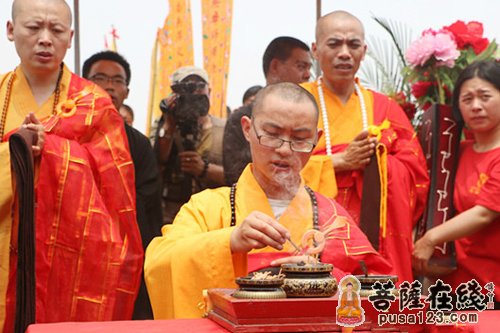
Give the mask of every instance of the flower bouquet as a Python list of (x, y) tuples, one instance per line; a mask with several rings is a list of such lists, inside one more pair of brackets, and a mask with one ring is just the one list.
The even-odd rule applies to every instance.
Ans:
[(496, 42), (483, 37), (483, 23), (473, 21), (466, 23), (460, 20), (439, 30), (428, 29), (423, 32), (419, 39), (415, 40), (406, 51), (406, 57), (409, 65), (404, 69), (404, 77), (411, 86), (411, 92), (417, 102), (417, 107), (421, 110), (425, 110), (432, 104), (450, 105), (454, 84), (460, 73), (466, 66), (475, 61), (494, 58), (497, 48)]
[[(411, 93), (416, 101), (418, 110), (413, 122), (418, 126), (419, 138), (425, 155), (430, 176), (429, 195), (423, 218), (417, 228), (417, 238), (421, 237), (426, 230), (446, 222), (455, 212), (452, 203), (455, 173), (458, 161), (458, 152), (461, 136), (461, 125), (453, 116), (451, 108), (451, 102), (454, 85), (461, 71), (475, 60), (494, 58), (498, 44), (483, 37), (483, 25), (478, 22), (465, 23), (460, 20), (449, 26), (445, 26), (438, 31), (430, 29), (424, 31), (419, 39), (410, 44), (406, 52), (406, 57), (409, 65), (405, 68), (404, 73), (406, 81), (411, 87)], [(456, 266), (454, 243), (450, 242), (438, 245), (430, 261), (428, 275), (435, 276), (451, 272)]]

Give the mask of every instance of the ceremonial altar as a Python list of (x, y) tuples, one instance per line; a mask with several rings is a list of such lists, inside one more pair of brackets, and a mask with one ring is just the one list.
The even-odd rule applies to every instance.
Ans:
[[(293, 298), (271, 299), (238, 299), (231, 296), (233, 289), (210, 289), (208, 293), (211, 309), (207, 315), (210, 319), (232, 332), (344, 332), (345, 328), (336, 324), (336, 309), (339, 304), (338, 295), (322, 298)], [(361, 305), (365, 312), (365, 320), (363, 324), (354, 328), (354, 332), (368, 332), (379, 328), (377, 322), (379, 313), (373, 306), (366, 297), (362, 297)], [(382, 326), (384, 332), (426, 332), (422, 329), (417, 329), (406, 324), (396, 325), (386, 325)], [(407, 315), (413, 313), (416, 317), (418, 310), (406, 310), (399, 312), (397, 304), (393, 304), (388, 313)]]

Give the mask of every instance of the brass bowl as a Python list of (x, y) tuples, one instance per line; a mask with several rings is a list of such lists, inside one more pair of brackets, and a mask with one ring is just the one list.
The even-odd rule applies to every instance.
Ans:
[(243, 299), (267, 299), (286, 298), (286, 294), (283, 289), (282, 286), (284, 282), (284, 277), (275, 278), (269, 279), (253, 279), (250, 277), (240, 277), (235, 280), (239, 287), (232, 295), (233, 297)]
[(329, 297), (334, 295), (337, 291), (337, 280), (330, 274), (334, 266), (330, 264), (317, 263), (313, 264), (282, 264), (282, 271), (285, 275), (285, 279), (283, 287), (286, 293), (287, 297)]
[[(393, 282), (394, 286), (395, 286), (398, 280), (398, 276), (392, 275), (356, 275), (355, 277), (359, 280), (361, 285), (360, 296), (365, 297), (376, 294), (376, 292), (372, 289), (372, 285), (376, 282), (379, 282), (383, 284), (388, 282), (389, 280)], [(396, 287), (390, 292), (394, 295), (398, 297), (399, 292)]]

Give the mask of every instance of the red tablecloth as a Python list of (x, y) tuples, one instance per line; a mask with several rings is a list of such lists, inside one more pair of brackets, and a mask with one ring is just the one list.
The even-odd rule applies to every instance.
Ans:
[(155, 320), (133, 321), (94, 322), (74, 322), (47, 324), (37, 324), (28, 326), (26, 333), (61, 333), (65, 332), (70, 333), (135, 333), (139, 332), (150, 333), (217, 333), (228, 333), (228, 331), (209, 319), (179, 319), (177, 320)]
[[(121, 321), (107, 322), (83, 322), (77, 323), (73, 322), (49, 324), (37, 324), (29, 326), (26, 333), (121, 333), (134, 333), (138, 332), (151, 333), (227, 333), (230, 332), (208, 319), (179, 319), (177, 320)], [(455, 329), (450, 329), (450, 327), (428, 327), (427, 332), (436, 333), (464, 332), (485, 333), (491, 333), (500, 332), (500, 311), (485, 311), (480, 313), (478, 323), (472, 326), (466, 327), (459, 327)], [(355, 333), (363, 333), (356, 330)]]

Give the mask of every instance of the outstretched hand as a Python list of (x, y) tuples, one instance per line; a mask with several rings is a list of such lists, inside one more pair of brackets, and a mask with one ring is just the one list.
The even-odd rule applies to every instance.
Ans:
[(258, 249), (270, 246), (278, 250), (282, 250), (284, 244), (289, 236), (289, 231), (277, 221), (269, 216), (261, 212), (253, 211), (246, 217), (242, 223), (235, 228), (231, 234), (230, 241), (230, 245), (232, 253), (246, 253), (254, 249)]
[(368, 131), (362, 131), (351, 141), (344, 151), (333, 155), (333, 163), (336, 171), (359, 170), (364, 169), (369, 162), (375, 151), (377, 140), (375, 137), (370, 137)]
[(32, 151), (34, 158), (40, 155), (43, 149), (45, 140), (45, 129), (42, 123), (38, 120), (33, 112), (30, 112), (26, 117), (23, 122), (21, 127), (27, 129), (36, 133), (37, 135), (37, 139), (35, 145), (32, 146)]

